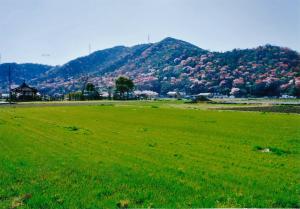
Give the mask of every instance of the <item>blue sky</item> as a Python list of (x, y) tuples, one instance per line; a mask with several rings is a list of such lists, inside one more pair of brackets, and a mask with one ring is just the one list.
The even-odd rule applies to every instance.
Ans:
[(0, 51), (2, 62), (16, 62), (20, 63), (29, 62), (56, 65), (62, 64), (74, 58), (88, 54), (90, 43), (93, 51), (115, 46), (116, 45), (124, 45), (129, 46), (141, 43), (146, 43), (148, 34), (152, 43), (169, 36), (190, 42), (202, 48), (214, 51), (224, 51), (236, 48), (251, 48), (268, 43), (288, 47), (300, 52), (300, 0), (0, 0)]

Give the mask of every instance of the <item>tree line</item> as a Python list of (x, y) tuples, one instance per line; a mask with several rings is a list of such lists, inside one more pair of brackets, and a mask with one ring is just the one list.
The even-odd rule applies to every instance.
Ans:
[[(134, 83), (130, 78), (122, 76), (119, 76), (115, 81), (115, 87), (108, 87), (108, 99), (125, 100), (126, 100), (130, 99), (130, 95), (134, 89), (135, 87)], [(72, 92), (68, 94), (67, 95), (68, 100), (93, 100), (102, 99), (103, 97), (97, 90), (94, 84), (90, 83), (86, 83), (88, 84), (84, 84), (84, 88), (80, 91), (76, 92)]]

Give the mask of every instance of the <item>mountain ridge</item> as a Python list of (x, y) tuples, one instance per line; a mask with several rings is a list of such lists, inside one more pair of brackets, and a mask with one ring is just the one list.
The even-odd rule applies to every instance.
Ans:
[[(220, 52), (213, 52), (205, 50), (187, 42), (169, 37), (168, 37), (157, 43), (142, 44), (129, 47), (123, 46), (117, 46), (110, 48), (93, 52), (89, 55), (74, 59), (60, 66), (51, 66), (35, 64), (14, 64), (15, 71), (14, 78), (15, 83), (24, 80), (28, 81), (30, 84), (38, 86), (43, 92), (52, 94), (57, 92), (66, 93), (80, 88), (80, 78), (85, 75), (90, 75), (90, 81), (103, 88), (112, 85), (114, 78), (120, 75), (124, 75), (130, 77), (135, 80), (137, 87), (141, 89), (151, 89), (163, 94), (170, 90), (177, 90), (189, 93), (210, 92), (224, 94), (234, 94), (233, 88), (240, 89), (236, 96), (244, 96), (255, 92), (254, 85), (258, 86), (259, 82), (264, 83), (266, 89), (271, 85), (275, 85), (274, 93), (271, 92), (273, 87), (255, 96), (274, 95), (285, 93), (292, 94), (297, 89), (300, 66), (300, 58), (299, 53), (288, 48), (269, 45), (265, 45), (250, 49), (233, 49), (232, 51)], [(2, 84), (2, 89), (5, 89), (5, 69), (8, 65), (7, 63), (0, 65), (0, 80)]]

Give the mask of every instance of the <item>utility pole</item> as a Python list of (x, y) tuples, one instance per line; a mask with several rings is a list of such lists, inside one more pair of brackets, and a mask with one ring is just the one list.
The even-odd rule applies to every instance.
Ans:
[(12, 102), (12, 98), (11, 85), (12, 81), (11, 80), (11, 67), (9, 64), (8, 73), (8, 82), (9, 96), (9, 104), (13, 103)]

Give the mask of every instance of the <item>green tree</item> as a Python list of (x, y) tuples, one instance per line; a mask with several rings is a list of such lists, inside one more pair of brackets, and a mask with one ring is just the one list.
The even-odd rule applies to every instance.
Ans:
[(134, 88), (134, 84), (132, 80), (126, 77), (121, 76), (117, 78), (115, 82), (116, 87), (116, 91), (120, 94), (120, 98), (123, 99), (125, 98), (125, 93), (127, 93), (127, 100), (128, 98), (129, 91), (130, 93)]
[(83, 99), (83, 96), (81, 92), (72, 92), (68, 94), (68, 100), (71, 101), (78, 101)]
[(94, 84), (90, 83), (89, 82), (86, 86), (86, 90), (91, 92), (94, 91), (95, 91), (95, 87)]
[(111, 100), (112, 99), (113, 91), (113, 86), (110, 86), (107, 88), (108, 92), (108, 99)]

